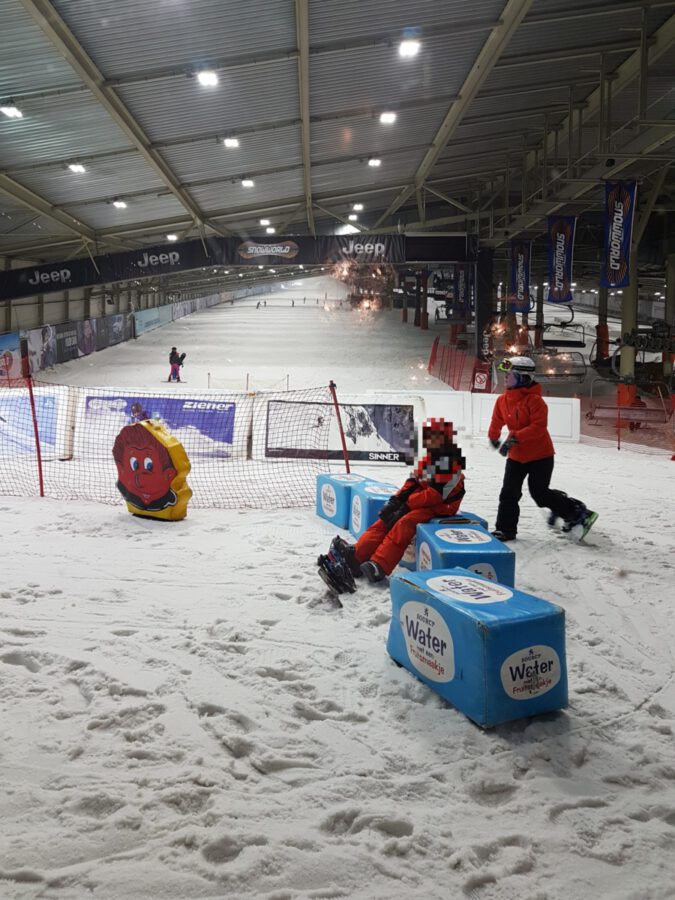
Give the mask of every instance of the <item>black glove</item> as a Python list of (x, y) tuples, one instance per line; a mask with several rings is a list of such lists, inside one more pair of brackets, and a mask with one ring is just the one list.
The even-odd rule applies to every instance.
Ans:
[(405, 515), (409, 510), (407, 503), (395, 495), (386, 502), (380, 511), (379, 517), (388, 529), (391, 529), (397, 521)]
[(508, 455), (509, 451), (517, 442), (516, 436), (511, 435), (505, 440), (499, 449), (500, 454), (505, 457)]
[(499, 439), (489, 439), (489, 442), (493, 448), (497, 450), (500, 446), (500, 442)]

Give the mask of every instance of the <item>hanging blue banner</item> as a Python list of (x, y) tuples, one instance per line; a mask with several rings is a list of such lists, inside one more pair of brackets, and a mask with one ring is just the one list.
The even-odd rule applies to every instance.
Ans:
[(605, 183), (605, 218), (602, 267), (600, 281), (601, 287), (614, 288), (628, 287), (630, 280), (630, 255), (634, 214), (637, 198), (637, 182), (612, 181)]
[(573, 303), (572, 282), (572, 273), (573, 253), (576, 224), (576, 216), (549, 216), (548, 221), (548, 278), (549, 282), (548, 303)]
[(458, 312), (465, 313), (468, 308), (468, 290), (467, 267), (463, 265), (459, 265), (455, 264), (454, 269), (453, 278), (454, 310)]
[(511, 277), (510, 294), (508, 301), (511, 311), (516, 312), (528, 312), (530, 308), (530, 273), (531, 241), (514, 239), (511, 242)]

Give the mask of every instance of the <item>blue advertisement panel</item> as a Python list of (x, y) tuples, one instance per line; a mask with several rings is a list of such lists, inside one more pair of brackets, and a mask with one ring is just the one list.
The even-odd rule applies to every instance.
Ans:
[(512, 239), (511, 244), (511, 279), (509, 303), (511, 310), (515, 312), (528, 312), (530, 308), (530, 270), (531, 244), (530, 240)]
[[(28, 394), (25, 390), (0, 390), (0, 455), (6, 457), (36, 453), (36, 449), (33, 422)], [(42, 454), (47, 457), (54, 455), (56, 447), (56, 427), (58, 407), (57, 396), (36, 394), (34, 399)]]
[(614, 181), (605, 183), (605, 217), (602, 267), (600, 281), (601, 287), (614, 288), (628, 287), (630, 280), (629, 268), (634, 214), (637, 198), (637, 182)]
[(572, 286), (572, 273), (573, 253), (576, 224), (576, 216), (549, 216), (548, 221), (548, 272), (549, 280), (548, 303), (572, 303), (573, 299)]
[(160, 327), (172, 321), (172, 307), (168, 305), (161, 307), (139, 311), (134, 314), (137, 336)]
[(165, 395), (149, 396), (129, 395), (105, 393), (87, 395), (84, 404), (84, 428), (100, 435), (114, 436), (125, 425), (146, 419), (161, 420), (184, 446), (189, 456), (200, 456), (229, 458), (232, 454), (236, 407), (234, 402), (169, 397)]

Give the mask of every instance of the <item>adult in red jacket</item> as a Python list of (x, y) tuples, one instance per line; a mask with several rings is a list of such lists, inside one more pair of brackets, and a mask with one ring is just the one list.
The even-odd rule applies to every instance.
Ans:
[(380, 512), (378, 520), (364, 532), (354, 546), (341, 541), (340, 548), (354, 576), (364, 575), (372, 582), (380, 581), (395, 568), (415, 534), (417, 525), (438, 517), (456, 515), (465, 492), (463, 472), (465, 461), (460, 448), (453, 443), (453, 424), (438, 418), (424, 422), (422, 433), (423, 443), (426, 453), (419, 461), (412, 476), (408, 478), (398, 492), (389, 499)]
[[(507, 391), (497, 398), (487, 435), (493, 447), (503, 455), (508, 457), (500, 497), (494, 536), (503, 541), (516, 539), (520, 511), (519, 506), (524, 480), (528, 477), (528, 489), (536, 504), (551, 510), (548, 521), (552, 527), (559, 518), (563, 520), (563, 530), (568, 531), (580, 524), (585, 534), (597, 517), (597, 513), (590, 512), (583, 503), (549, 487), (554, 465), (554, 447), (547, 428), (548, 408), (542, 396), (541, 386), (534, 381), (535, 364), (529, 357), (512, 357), (503, 361), (499, 368), (507, 373), (506, 381)], [(508, 437), (500, 444), (500, 435), (505, 426), (508, 430)]]

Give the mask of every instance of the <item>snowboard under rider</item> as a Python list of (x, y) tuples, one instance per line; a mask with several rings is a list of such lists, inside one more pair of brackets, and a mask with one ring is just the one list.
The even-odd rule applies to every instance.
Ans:
[[(547, 428), (548, 408), (542, 396), (541, 386), (534, 380), (535, 364), (529, 357), (516, 356), (504, 359), (498, 368), (506, 374), (506, 392), (497, 398), (488, 432), (488, 440), (507, 460), (500, 496), (495, 529), (492, 534), (502, 542), (516, 539), (520, 510), (519, 506), (524, 480), (528, 477), (528, 489), (536, 505), (550, 509), (548, 523), (552, 528), (558, 519), (562, 519), (564, 532), (580, 526), (583, 536), (597, 519), (598, 514), (587, 509), (585, 504), (561, 491), (549, 488), (554, 465), (554, 447)], [(505, 426), (508, 430), (508, 436), (502, 443), (499, 436)]]
[(465, 461), (460, 448), (454, 444), (453, 424), (441, 418), (433, 418), (424, 422), (422, 429), (422, 441), (425, 453), (419, 461), (413, 473), (381, 509), (378, 520), (352, 546), (340, 538), (335, 539), (353, 576), (365, 575), (370, 582), (380, 581), (392, 572), (402, 557), (415, 534), (417, 525), (435, 518), (456, 515), (465, 493), (463, 472)]
[(183, 364), (186, 355), (185, 353), (179, 354), (176, 347), (172, 347), (169, 358), (170, 366), (170, 373), (168, 381), (181, 381), (180, 374), (180, 369)]

